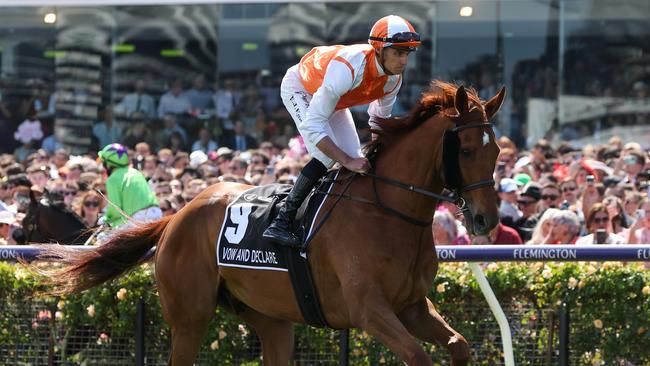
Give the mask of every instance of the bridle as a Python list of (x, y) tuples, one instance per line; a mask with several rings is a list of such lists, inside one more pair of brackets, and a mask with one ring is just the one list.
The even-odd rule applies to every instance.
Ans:
[[(350, 196), (345, 194), (351, 182), (357, 174), (350, 176), (350, 180), (342, 193), (338, 196), (361, 202), (368, 203), (377, 204), (380, 208), (401, 219), (412, 224), (420, 226), (431, 226), (432, 220), (425, 221), (417, 219), (384, 204), (379, 194), (377, 187), (378, 180), (383, 183), (441, 201), (453, 203), (459, 207), (461, 213), (465, 214), (469, 214), (469, 207), (460, 194), (487, 186), (495, 186), (495, 181), (491, 178), (465, 185), (460, 184), (458, 164), (459, 146), (458, 132), (470, 128), (483, 128), (487, 127), (492, 128), (493, 124), (488, 122), (480, 122), (461, 125), (457, 125), (453, 128), (445, 130), (443, 137), (443, 166), (444, 178), (445, 183), (444, 187), (451, 192), (447, 195), (435, 193), (394, 179), (378, 175), (374, 173), (374, 166), (370, 172), (362, 174), (372, 178), (373, 182), (373, 189), (375, 198), (374, 202), (363, 198)], [(337, 194), (328, 193), (329, 195), (337, 196)]]
[(40, 214), (40, 210), (41, 206), (37, 204), (30, 203), (30, 206), (26, 215), (22, 222), (23, 226), (26, 230), (26, 242), (28, 243), (34, 241), (38, 232), (37, 227), (38, 215)]
[[(495, 182), (493, 178), (481, 180), (467, 185), (462, 186), (460, 182), (460, 170), (458, 166), (458, 157), (460, 146), (460, 142), (458, 136), (458, 132), (470, 128), (488, 128), (492, 129), (493, 124), (488, 122), (478, 122), (456, 126), (452, 129), (446, 130), (443, 136), (443, 167), (445, 175), (445, 187), (452, 191), (454, 197), (459, 197), (461, 193), (487, 186), (494, 186)], [(448, 149), (448, 155), (445, 155), (445, 149)], [(453, 174), (457, 172), (457, 176)]]

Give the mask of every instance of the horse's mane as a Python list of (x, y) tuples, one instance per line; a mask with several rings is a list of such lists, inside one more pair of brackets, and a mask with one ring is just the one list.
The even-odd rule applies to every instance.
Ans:
[[(440, 113), (450, 113), (454, 105), (456, 93), (459, 87), (457, 84), (450, 83), (438, 80), (431, 81), (429, 90), (423, 93), (421, 99), (407, 116), (375, 120), (373, 125), (370, 130), (377, 135), (376, 139), (368, 144), (364, 149), (366, 153), (373, 151), (380, 145), (388, 145), (402, 135), (418, 126), (431, 117)], [(470, 110), (475, 106), (482, 108), (482, 105), (476, 91), (472, 88), (466, 88)]]

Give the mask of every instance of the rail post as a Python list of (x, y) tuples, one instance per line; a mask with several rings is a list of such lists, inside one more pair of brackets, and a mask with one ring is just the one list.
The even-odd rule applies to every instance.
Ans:
[(145, 335), (146, 331), (145, 326), (145, 305), (144, 300), (141, 296), (137, 304), (136, 321), (136, 329), (135, 340), (136, 344), (135, 357), (135, 366), (145, 366)]
[(559, 311), (559, 366), (569, 366), (569, 348), (570, 326), (570, 309), (568, 301), (568, 297), (565, 296)]
[(340, 331), (340, 341), (339, 362), (339, 366), (348, 366), (349, 362), (349, 329), (344, 329)]

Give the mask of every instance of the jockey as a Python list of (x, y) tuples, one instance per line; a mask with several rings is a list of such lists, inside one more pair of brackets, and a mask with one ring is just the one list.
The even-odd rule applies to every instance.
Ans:
[(408, 21), (399, 16), (389, 15), (378, 20), (371, 29), (367, 44), (324, 46), (314, 48), (303, 57), (298, 64), (289, 68), (281, 84), (281, 98), (304, 140), (312, 159), (301, 171), (284, 205), (271, 225), (265, 230), (263, 237), (279, 244), (294, 247), (301, 246), (301, 240), (291, 229), (297, 210), (318, 181), (337, 162), (352, 172), (366, 173), (371, 165), (362, 154), (359, 140), (349, 107), (369, 104), (368, 112), (371, 126), (376, 118), (387, 118), (391, 116), (392, 108), (402, 83), (402, 76), (407, 64), (409, 54), (421, 44), (419, 35)]
[(115, 143), (107, 145), (97, 154), (109, 176), (105, 183), (108, 198), (112, 204), (108, 203), (103, 222), (114, 228), (126, 223), (128, 219), (124, 214), (132, 217), (136, 220), (144, 222), (154, 220), (162, 217), (162, 213), (155, 195), (149, 186), (143, 174), (139, 171), (129, 166), (129, 159), (126, 147), (120, 144)]

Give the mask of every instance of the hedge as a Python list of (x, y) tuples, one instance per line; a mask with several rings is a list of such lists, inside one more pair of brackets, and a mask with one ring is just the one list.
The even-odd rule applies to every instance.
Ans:
[[(546, 309), (557, 309), (564, 300), (571, 306), (571, 353), (576, 365), (603, 365), (627, 363), (650, 366), (650, 274), (644, 264), (611, 262), (583, 262), (579, 263), (493, 263), (485, 266), (486, 275), (497, 297), (510, 312), (519, 309), (522, 316), (516, 319), (510, 318), (511, 326), (522, 339), (515, 339), (517, 364), (534, 364), (530, 357), (544, 355), (548, 348), (558, 346), (548, 344), (548, 333), (558, 330), (535, 326)], [(162, 318), (153, 276), (153, 266), (146, 264), (118, 279), (81, 294), (55, 298), (42, 298), (35, 294), (41, 287), (37, 279), (19, 265), (0, 263), (0, 340), (4, 348), (29, 343), (32, 331), (44, 321), (55, 321), (57, 325), (55, 352), (60, 360), (79, 362), (92, 357), (82, 349), (70, 354), (67, 339), (74, 329), (84, 326), (97, 330), (97, 345), (109, 347), (113, 339), (132, 339), (135, 326), (136, 305), (141, 297), (146, 303), (149, 347), (165, 349), (168, 344), (169, 331)], [(477, 348), (473, 365), (492, 365), (501, 363), (500, 343), (496, 326), (487, 336), (480, 323), (492, 320), (477, 283), (465, 264), (443, 264), (429, 294), (441, 314)], [(254, 336), (249, 328), (234, 316), (217, 309), (216, 318), (210, 328), (201, 357), (207, 364), (259, 364), (259, 354), (242, 360), (242, 354), (249, 353)], [(400, 364), (393, 355), (363, 331), (354, 331), (351, 340), (351, 365)], [(296, 328), (297, 347), (308, 348), (318, 357), (329, 358), (338, 350), (335, 332), (301, 326)], [(16, 324), (22, 321), (17, 313), (7, 310), (23, 306), (27, 302), (48, 304), (52, 310), (41, 310), (32, 314), (32, 330), (28, 332)], [(446, 363), (447, 353), (436, 345), (424, 345), (438, 363)], [(166, 350), (160, 356), (161, 360), (167, 357)]]

